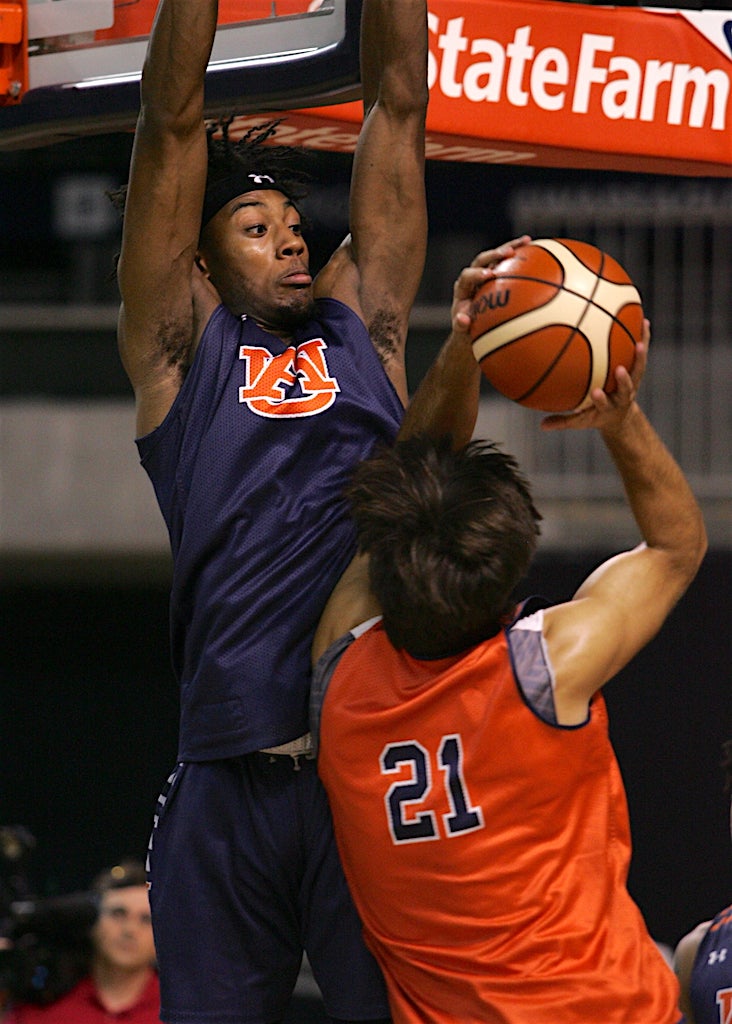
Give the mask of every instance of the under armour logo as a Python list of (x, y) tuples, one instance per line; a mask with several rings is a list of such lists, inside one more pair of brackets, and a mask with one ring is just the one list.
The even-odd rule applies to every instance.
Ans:
[(260, 185), (266, 180), (271, 184), (274, 184), (274, 179), (270, 176), (265, 174), (261, 175), (252, 173), (247, 176), (254, 182), (254, 183)]
[(707, 963), (712, 966), (718, 963), (722, 963), (726, 961), (727, 955), (727, 948), (725, 946), (719, 950), (712, 950), (709, 954)]

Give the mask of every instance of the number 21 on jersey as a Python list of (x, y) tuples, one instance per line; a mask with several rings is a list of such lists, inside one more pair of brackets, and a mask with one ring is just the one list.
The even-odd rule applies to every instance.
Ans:
[[(425, 805), (433, 788), (432, 758), (429, 751), (416, 740), (388, 743), (380, 755), (380, 768), (383, 775), (400, 774), (400, 780), (391, 785), (384, 797), (385, 807), (391, 836), (394, 844), (430, 841), (444, 837), (453, 838), (464, 832), (473, 831), (484, 826), (482, 811), (479, 806), (472, 806), (463, 772), (463, 754), (460, 734), (442, 736), (436, 755), (436, 762), (443, 775), (442, 780), (450, 809), (449, 813), (442, 815), (442, 832), (436, 813), (430, 809), (419, 810), (420, 805)], [(410, 775), (405, 778), (405, 765)]]

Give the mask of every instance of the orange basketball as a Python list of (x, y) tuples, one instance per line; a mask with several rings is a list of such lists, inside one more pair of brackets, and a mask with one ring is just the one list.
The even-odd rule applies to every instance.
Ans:
[(539, 239), (517, 250), (516, 254), (496, 265), (496, 277), (480, 287), (473, 300), (471, 334), (474, 353), (486, 378), (503, 395), (525, 406), (546, 412), (569, 412), (590, 404), (591, 391), (599, 386), (610, 394), (616, 387), (615, 369), (621, 365), (631, 369), (642, 331), (643, 313), (639, 292), (620, 264), (606, 253), (591, 244), (571, 239)]

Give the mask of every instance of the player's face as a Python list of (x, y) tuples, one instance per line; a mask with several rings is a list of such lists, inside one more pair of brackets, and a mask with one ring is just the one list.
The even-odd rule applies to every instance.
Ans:
[(92, 935), (96, 957), (107, 964), (119, 969), (138, 970), (154, 963), (155, 953), (148, 895), (146, 886), (130, 886), (108, 891), (103, 895), (98, 919), (93, 929)]
[(236, 315), (246, 314), (274, 333), (288, 333), (293, 327), (307, 319), (313, 303), (312, 278), (309, 272), (309, 253), (303, 237), (299, 213), (290, 200), (277, 190), (259, 190), (246, 193), (226, 204), (211, 220), (204, 231), (199, 252), (199, 264), (209, 276), (226, 306)]

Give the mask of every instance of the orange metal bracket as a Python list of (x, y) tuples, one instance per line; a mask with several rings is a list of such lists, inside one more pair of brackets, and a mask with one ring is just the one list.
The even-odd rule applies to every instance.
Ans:
[(0, 106), (17, 103), (28, 88), (27, 0), (17, 0), (17, 2), (0, 2)]

